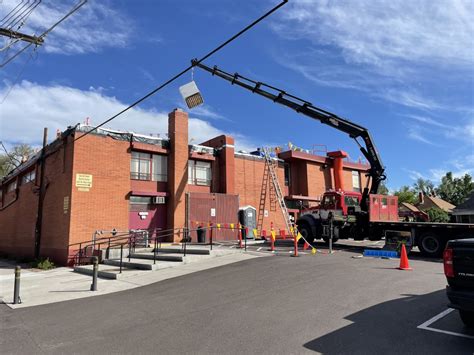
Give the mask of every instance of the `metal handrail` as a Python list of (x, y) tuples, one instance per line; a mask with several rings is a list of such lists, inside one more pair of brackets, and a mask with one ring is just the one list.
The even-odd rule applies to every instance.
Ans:
[[(217, 226), (213, 224), (207, 226), (203, 226), (198, 228), (175, 228), (164, 230), (158, 228), (150, 230), (144, 230), (130, 231), (127, 233), (119, 234), (108, 237), (103, 237), (96, 239), (92, 242), (82, 242), (70, 244), (69, 247), (79, 245), (79, 254), (73, 258), (79, 260), (74, 264), (81, 264), (83, 259), (87, 257), (89, 248), (92, 248), (92, 255), (96, 250), (100, 251), (102, 245), (107, 245), (106, 252), (106, 258), (110, 253), (110, 249), (120, 247), (121, 251), (120, 262), (120, 272), (122, 271), (123, 255), (123, 249), (124, 245), (128, 245), (129, 252), (128, 255), (129, 262), (136, 246), (138, 238), (144, 238), (145, 233), (151, 233), (152, 237), (148, 238), (147, 246), (153, 243), (154, 264), (156, 264), (156, 258), (161, 248), (161, 244), (163, 240), (181, 232), (184, 236), (181, 241), (181, 249), (184, 257), (186, 256), (188, 244), (190, 243), (191, 233), (200, 230), (209, 230), (209, 244), (210, 250), (213, 250), (214, 243), (214, 231), (217, 230)], [(232, 228), (223, 226), (218, 229), (244, 230), (246, 226), (236, 226)], [(245, 249), (247, 249), (247, 238), (245, 238)]]

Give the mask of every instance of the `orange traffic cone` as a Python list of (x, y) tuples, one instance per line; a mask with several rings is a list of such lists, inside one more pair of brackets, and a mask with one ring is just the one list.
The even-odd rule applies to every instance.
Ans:
[(406, 250), (405, 244), (402, 244), (401, 249), (400, 265), (398, 268), (398, 269), (403, 270), (412, 270), (412, 268), (410, 268)]

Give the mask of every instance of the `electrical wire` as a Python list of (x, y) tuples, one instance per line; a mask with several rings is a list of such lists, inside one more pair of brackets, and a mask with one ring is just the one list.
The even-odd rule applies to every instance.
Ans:
[(35, 9), (39, 6), (42, 1), (42, 0), (37, 1), (35, 0), (32, 5), (27, 10), (25, 15), (24, 15), (13, 24), (12, 25), (11, 27), (15, 27), (19, 22), (20, 24), (16, 30), (17, 31), (23, 26), (28, 18)]
[(12, 29), (17, 22), (17, 21), (22, 19), (23, 15), (24, 14), (30, 9), (31, 5), (29, 4), (29, 0), (28, 0), (26, 4), (20, 9), (20, 12), (11, 19), (10, 19), (8, 24), (4, 25), (7, 29)]
[(20, 6), (23, 1), (22, 1), (16, 6), (7, 14), (0, 20), (0, 24), (3, 24), (5, 19), (6, 19)]
[(13, 8), (1, 21), (1, 22), (2, 27), (7, 21), (9, 21), (11, 16), (19, 10), (16, 9), (21, 6), (21, 7), (25, 5), (20, 5), (24, 2), (22, 0), (18, 5)]
[(76, 141), (82, 138), (95, 131), (99, 128), (110, 122), (114, 119), (119, 116), (136, 106), (150, 97), (186, 73), (190, 70), (196, 65), (205, 60), (239, 37), (264, 19), (276, 11), (288, 2), (288, 0), (283, 0), (283, 1), (270, 10), (247, 26), (214, 49), (209, 52), (200, 59), (193, 61), (194, 64), (192, 64), (180, 72), (139, 99), (127, 107), (98, 125), (94, 127), (90, 130), (86, 132), (82, 135), (73, 140)]
[[(39, 36), (38, 35), (38, 39), (43, 39), (56, 27), (70, 16), (86, 3), (89, 0), (83, 0), (71, 10), (57, 22)], [(0, 64), (0, 68), (4, 67), (5, 66), (22, 53), (26, 50), (32, 45), (33, 45), (33, 42), (31, 42), (28, 44), (12, 56), (2, 63)]]
[[(5, 152), (7, 157), (8, 157), (10, 161), (15, 167), (16, 169), (21, 163), (22, 162), (14, 157), (15, 156), (10, 155), (8, 151), (4, 145), (2, 141), (0, 141), (0, 144)], [(13, 161), (15, 161), (19, 164), (17, 164)]]

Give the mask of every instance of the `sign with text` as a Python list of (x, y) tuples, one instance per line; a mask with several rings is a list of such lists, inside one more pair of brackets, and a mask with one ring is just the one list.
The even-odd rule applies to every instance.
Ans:
[(93, 176), (89, 174), (81, 174), (77, 173), (76, 176), (75, 186), (77, 187), (79, 191), (89, 191), (92, 186), (92, 184)]

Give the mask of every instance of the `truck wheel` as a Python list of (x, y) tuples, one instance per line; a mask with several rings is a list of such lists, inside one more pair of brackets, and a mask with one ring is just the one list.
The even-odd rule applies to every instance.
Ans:
[(421, 253), (426, 256), (433, 257), (440, 257), (444, 249), (446, 243), (442, 241), (440, 237), (435, 234), (431, 233), (425, 233), (419, 239), (417, 244), (419, 248)]
[(459, 310), (460, 317), (463, 322), (466, 326), (466, 327), (473, 328), (474, 326), (474, 312)]
[[(309, 243), (313, 243), (315, 238), (315, 237), (312, 233), (311, 227), (310, 227), (308, 223), (304, 223), (298, 226), (298, 230), (304, 239)], [(300, 244), (303, 244), (304, 242), (303, 238), (299, 240)]]

